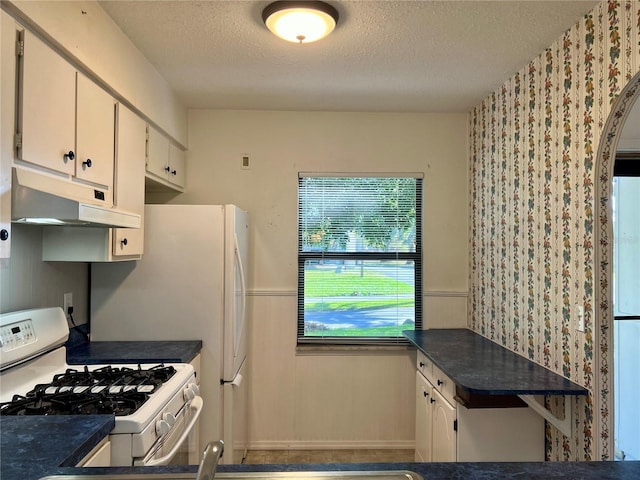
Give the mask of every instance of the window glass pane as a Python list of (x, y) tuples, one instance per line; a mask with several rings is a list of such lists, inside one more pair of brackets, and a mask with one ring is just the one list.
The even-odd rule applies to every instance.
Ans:
[(638, 277), (640, 270), (640, 211), (638, 207), (640, 203), (640, 177), (614, 177), (612, 202), (613, 203), (614, 253), (614, 279), (613, 283), (614, 297), (614, 315), (640, 315), (640, 297), (638, 293)]
[(415, 261), (322, 259), (304, 261), (304, 336), (351, 337), (402, 337), (402, 330), (413, 329), (415, 324)]
[(416, 252), (416, 178), (354, 178), (308, 177), (300, 179), (299, 196), (300, 222), (300, 249), (304, 252)]

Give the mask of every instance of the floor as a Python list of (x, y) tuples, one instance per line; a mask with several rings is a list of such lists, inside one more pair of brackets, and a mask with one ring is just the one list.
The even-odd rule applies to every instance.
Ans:
[(414, 462), (414, 450), (378, 449), (359, 450), (345, 449), (339, 450), (249, 450), (243, 464), (283, 464), (306, 463), (368, 463), (391, 462)]

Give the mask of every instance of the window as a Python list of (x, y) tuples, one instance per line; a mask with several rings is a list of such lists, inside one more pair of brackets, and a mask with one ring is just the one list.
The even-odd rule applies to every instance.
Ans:
[(401, 330), (422, 329), (422, 248), (421, 244), (422, 222), (422, 175), (388, 176), (353, 176), (300, 174), (298, 200), (298, 343), (351, 344), (396, 344), (405, 342)]

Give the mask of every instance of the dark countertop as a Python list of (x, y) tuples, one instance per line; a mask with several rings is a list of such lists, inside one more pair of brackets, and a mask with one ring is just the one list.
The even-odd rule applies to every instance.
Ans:
[(588, 393), (587, 389), (495, 343), (468, 329), (432, 329), (419, 331), (408, 330), (402, 332), (405, 337), (422, 352), (459, 387), (472, 394), (487, 395), (519, 395), (524, 394), (539, 395), (543, 394), (558, 395), (584, 395)]
[(0, 416), (0, 477), (4, 480), (36, 479), (48, 473), (54, 466), (71, 467), (76, 465), (115, 427), (115, 417), (111, 415), (85, 415), (81, 416)]
[[(126, 467), (100, 468), (69, 468), (83, 458), (114, 426), (114, 417), (109, 415), (94, 416), (50, 416), (0, 417), (1, 454), (0, 459), (0, 477), (4, 480), (37, 480), (46, 475), (89, 475), (145, 473), (192, 473), (195, 478), (197, 466), (177, 466), (138, 468)], [(315, 471), (408, 470), (417, 472), (426, 480), (453, 480), (457, 479), (474, 480), (500, 479), (520, 477), (529, 480), (547, 480), (551, 478), (557, 480), (598, 479), (637, 480), (640, 476), (640, 462), (551, 462), (529, 463), (389, 463), (343, 464), (269, 465), (219, 465), (218, 472), (284, 471)]]
[[(91, 416), (51, 416), (0, 417), (0, 477), (4, 480), (36, 480), (47, 475), (155, 473), (192, 473), (194, 477), (198, 466), (178, 466), (138, 468), (123, 467), (103, 468), (72, 468), (111, 431), (115, 423), (112, 415)], [(583, 388), (570, 383), (557, 385), (557, 374), (547, 378), (548, 371), (524, 359), (524, 365), (509, 352), (468, 330), (431, 330), (416, 333), (410, 341), (423, 351), (448, 375), (470, 388), (486, 392), (488, 387), (497, 392), (539, 393), (540, 388), (572, 394), (585, 393)], [(553, 478), (557, 480), (596, 479), (634, 480), (640, 478), (640, 462), (586, 462), (488, 463), (404, 463), (272, 465), (219, 465), (219, 472), (260, 471), (411, 470), (423, 476), (425, 480), (481, 480), (520, 477), (532, 480)], [(188, 361), (200, 350), (201, 341), (189, 342), (95, 342), (71, 349), (70, 359), (76, 363), (84, 363)], [(512, 378), (514, 368), (528, 373)], [(463, 373), (473, 367), (477, 374), (468, 377)], [(537, 382), (541, 375), (542, 388)], [(505, 390), (504, 382), (512, 387)], [(512, 366), (504, 367), (510, 362), (515, 362)]]
[(72, 364), (141, 363), (188, 363), (199, 353), (202, 347), (202, 340), (195, 340), (191, 341), (98, 341), (86, 342), (73, 346), (67, 346), (67, 363)]
[(348, 470), (352, 471), (373, 470), (409, 470), (420, 474), (426, 480), (479, 480), (521, 478), (529, 480), (564, 480), (591, 479), (606, 480), (610, 479), (625, 480), (637, 480), (640, 476), (640, 462), (551, 462), (529, 463), (488, 463), (380, 463), (356, 464), (262, 465), (220, 466), (218, 471), (323, 471)]

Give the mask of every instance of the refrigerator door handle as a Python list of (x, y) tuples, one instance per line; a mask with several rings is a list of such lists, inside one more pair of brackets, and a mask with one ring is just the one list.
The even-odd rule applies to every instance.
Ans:
[(236, 343), (235, 348), (237, 350), (241, 337), (245, 333), (241, 331), (244, 330), (245, 317), (246, 303), (246, 292), (245, 275), (242, 260), (243, 260), (240, 255), (239, 245), (238, 241), (237, 234), (234, 233), (235, 250), (235, 259), (238, 263), (240, 276), (241, 290), (242, 305), (241, 324), (241, 330), (238, 334), (235, 340)]

